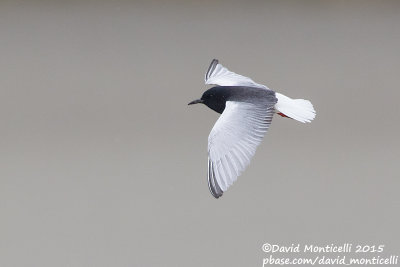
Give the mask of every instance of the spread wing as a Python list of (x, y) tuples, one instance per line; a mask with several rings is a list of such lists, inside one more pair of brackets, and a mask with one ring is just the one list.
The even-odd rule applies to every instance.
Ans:
[(266, 86), (259, 84), (255, 83), (252, 79), (235, 73), (229, 70), (219, 63), (218, 59), (213, 59), (205, 75), (205, 84), (213, 85), (226, 86), (242, 86), (255, 87), (259, 88), (268, 89)]
[(215, 198), (219, 198), (229, 187), (245, 169), (249, 164), (251, 159), (255, 153), (257, 147), (261, 142), (269, 127), (274, 113), (274, 103), (263, 103), (255, 104), (243, 102), (239, 102), (227, 101), (225, 109), (214, 126), (208, 138), (208, 183), (210, 191)]

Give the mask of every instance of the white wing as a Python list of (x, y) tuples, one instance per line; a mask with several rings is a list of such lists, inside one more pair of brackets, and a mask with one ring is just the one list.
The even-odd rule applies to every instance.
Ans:
[(225, 109), (214, 126), (208, 138), (208, 182), (210, 190), (214, 197), (219, 198), (245, 169), (249, 165), (250, 161), (268, 129), (271, 122), (274, 111), (273, 105), (263, 104), (254, 104), (243, 102), (239, 102), (227, 101)]
[(255, 87), (259, 88), (268, 89), (266, 86), (256, 83), (251, 79), (247, 77), (240, 75), (230, 71), (219, 63), (217, 59), (214, 59), (211, 63), (205, 75), (205, 84), (213, 85), (226, 86), (242, 86)]

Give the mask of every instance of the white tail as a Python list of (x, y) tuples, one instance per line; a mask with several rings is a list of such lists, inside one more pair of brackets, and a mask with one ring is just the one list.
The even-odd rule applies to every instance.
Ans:
[(301, 99), (292, 99), (282, 94), (276, 93), (276, 96), (278, 100), (275, 105), (275, 109), (279, 112), (286, 116), (296, 120), (303, 123), (310, 122), (316, 117), (316, 113), (311, 102), (307, 100)]

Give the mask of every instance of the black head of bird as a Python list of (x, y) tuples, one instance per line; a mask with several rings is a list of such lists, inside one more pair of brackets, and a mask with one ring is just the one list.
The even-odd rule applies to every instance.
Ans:
[(221, 88), (217, 87), (214, 87), (204, 92), (201, 98), (193, 101), (188, 104), (189, 105), (201, 103), (206, 105), (207, 106), (211, 109), (221, 114), (224, 110), (225, 109), (225, 105), (228, 95), (226, 91)]

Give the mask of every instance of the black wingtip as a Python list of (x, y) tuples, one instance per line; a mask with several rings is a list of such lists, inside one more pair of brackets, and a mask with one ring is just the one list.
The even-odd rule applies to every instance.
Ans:
[(210, 64), (208, 69), (206, 73), (205, 80), (207, 80), (211, 75), (215, 69), (215, 67), (219, 64), (219, 60), (217, 59), (213, 59)]
[(209, 159), (208, 164), (208, 186), (211, 193), (213, 197), (217, 199), (223, 195), (223, 192), (217, 182), (215, 178), (215, 175), (213, 167), (213, 164)]
[(216, 199), (220, 199), (218, 198), (222, 197), (223, 194), (219, 194), (221, 195), (214, 195), (212, 196)]
[(210, 187), (210, 191), (212, 196), (216, 199), (218, 199), (223, 195), (223, 191), (221, 190), (222, 191), (217, 191), (221, 189), (218, 189)]

